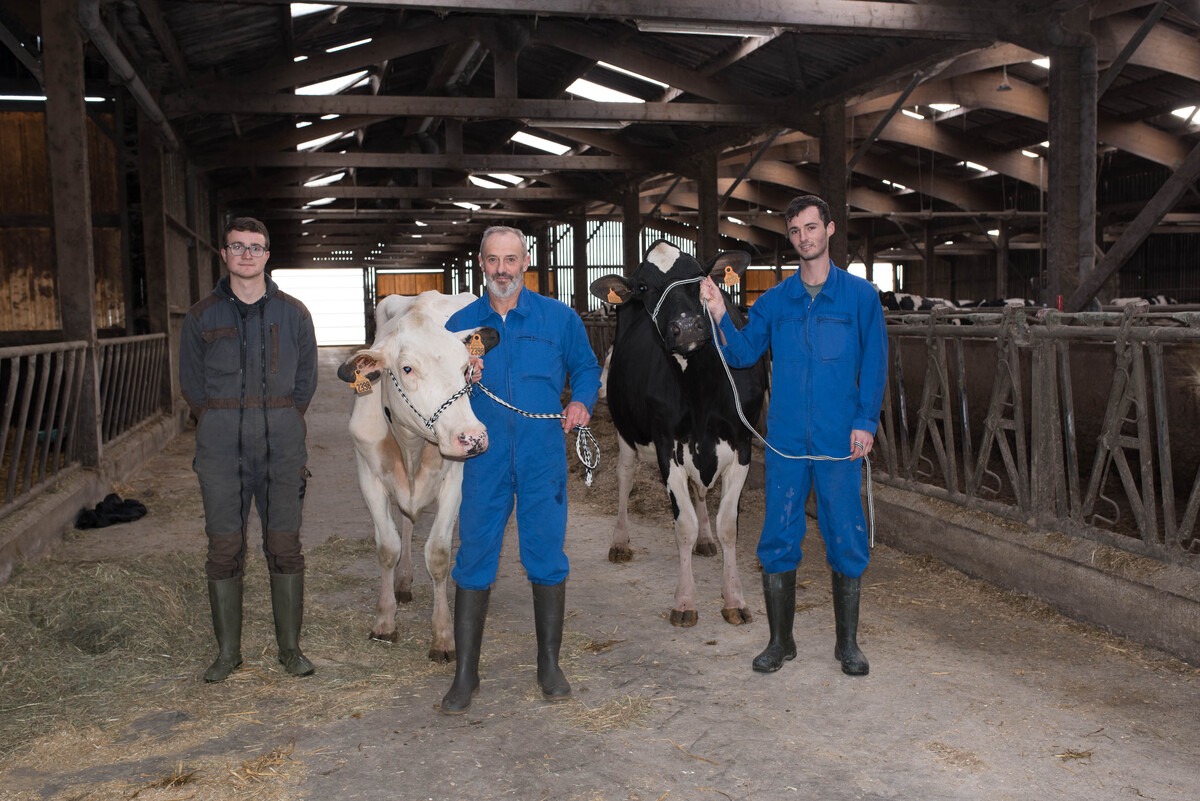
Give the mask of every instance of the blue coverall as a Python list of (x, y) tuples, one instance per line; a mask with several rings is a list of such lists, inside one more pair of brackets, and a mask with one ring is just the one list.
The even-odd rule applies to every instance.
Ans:
[[(731, 367), (749, 367), (770, 347), (773, 361), (772, 390), (768, 416), (768, 441), (785, 454), (844, 457), (849, 453), (851, 430), (876, 431), (887, 378), (887, 339), (879, 294), (873, 285), (831, 264), (827, 280), (814, 299), (803, 285), (799, 271), (761, 296), (750, 309), (749, 322), (739, 332), (726, 314), (719, 325), (726, 342), (722, 349)], [(849, 578), (861, 577), (869, 561), (869, 546), (861, 499), (862, 465), (858, 460), (833, 462), (788, 459), (766, 450), (766, 510), (757, 554), (766, 574), (796, 570), (802, 556), (801, 545), (806, 531), (805, 502), (815, 481), (817, 497), (817, 517), (831, 568)]]
[[(504, 530), (516, 502), (521, 561), (531, 582), (551, 586), (564, 581), (570, 569), (564, 550), (567, 515), (567, 465), (561, 419), (530, 419), (502, 406), (478, 390), (471, 395), (472, 409), (488, 431), (488, 450), (465, 461), (459, 531), (460, 543), (452, 576), (461, 589), (489, 590), (497, 575)], [(533, 413), (562, 413), (561, 397), (569, 374), (572, 400), (580, 402), (591, 412), (598, 396), (601, 372), (579, 315), (561, 302), (521, 289), (516, 306), (503, 318), (493, 310), (486, 295), (454, 314), (447, 323), (448, 330), (459, 331), (486, 325), (500, 331), (499, 344), (487, 353), (481, 383), (493, 393), (519, 409)]]

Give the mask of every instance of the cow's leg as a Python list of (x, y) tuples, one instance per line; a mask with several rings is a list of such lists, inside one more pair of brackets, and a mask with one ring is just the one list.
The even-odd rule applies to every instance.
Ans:
[(706, 501), (706, 489), (703, 485), (692, 483), (692, 488), (695, 494), (694, 504), (698, 519), (698, 536), (693, 551), (696, 555), (705, 556), (715, 556), (718, 551), (717, 545), (714, 539)]
[(637, 450), (618, 436), (619, 454), (617, 470), (618, 482), (618, 509), (608, 556), (609, 561), (615, 563), (632, 561), (632, 553), (629, 536), (628, 505), (637, 458)]
[(402, 514), (401, 519), (401, 547), (399, 560), (394, 573), (394, 582), (393, 586), (395, 600), (400, 603), (409, 603), (413, 600), (412, 587), (413, 575), (412, 548), (413, 520)]
[(717, 531), (721, 543), (723, 564), (722, 589), (724, 604), (722, 615), (729, 624), (737, 625), (752, 622), (752, 615), (746, 604), (736, 562), (736, 552), (739, 497), (749, 473), (749, 466), (734, 463), (725, 472), (722, 483), (722, 494), (717, 516)]
[(437, 513), (425, 546), (425, 562), (433, 583), (432, 639), (428, 656), (432, 661), (453, 662), (456, 658), (452, 617), (448, 601), (448, 579), (450, 571), (452, 538), (462, 494), (462, 463), (456, 462), (449, 464), (438, 493), (438, 506)]
[(373, 522), (378, 561), (381, 571), (381, 584), (377, 607), (377, 617), (370, 634), (371, 639), (395, 642), (397, 638), (395, 623), (396, 602), (395, 589), (395, 568), (400, 557), (402, 544), (391, 513), (391, 499), (383, 483), (372, 472), (359, 469), (360, 487)]
[(675, 519), (675, 535), (679, 558), (679, 575), (675, 595), (675, 604), (670, 617), (672, 625), (683, 627), (693, 627), (698, 621), (698, 612), (695, 605), (695, 587), (691, 561), (692, 551), (697, 539), (698, 521), (689, 490), (689, 482), (683, 467), (672, 462), (669, 467), (666, 483)]

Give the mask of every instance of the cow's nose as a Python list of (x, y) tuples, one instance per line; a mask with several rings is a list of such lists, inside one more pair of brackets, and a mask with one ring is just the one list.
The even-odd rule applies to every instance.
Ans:
[(466, 456), (474, 456), (486, 451), (488, 445), (486, 432), (481, 432), (477, 434), (465, 433), (459, 435), (459, 441)]

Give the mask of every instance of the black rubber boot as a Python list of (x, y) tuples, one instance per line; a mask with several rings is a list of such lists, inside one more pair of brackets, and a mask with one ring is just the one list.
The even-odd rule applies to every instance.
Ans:
[(483, 632), (487, 614), (490, 590), (476, 591), (455, 587), (454, 633), (456, 656), (456, 670), (452, 685), (441, 701), (441, 712), (448, 715), (464, 714), (471, 704), (473, 695), (478, 691), (480, 682), (478, 670)]
[(312, 663), (304, 656), (299, 647), (299, 638), (303, 616), (304, 573), (290, 574), (271, 573), (270, 579), (272, 602), (276, 635), (279, 652), (279, 661), (291, 676), (308, 676), (314, 673), (315, 669)]
[(563, 631), (565, 607), (565, 580), (556, 585), (549, 586), (532, 583), (536, 635), (538, 648), (537, 663), (537, 679), (544, 698), (549, 701), (567, 700), (571, 694), (571, 687), (559, 665), (559, 660)]
[(770, 640), (766, 649), (753, 660), (752, 667), (757, 672), (774, 672), (779, 670), (785, 661), (794, 659), (798, 655), (793, 637), (793, 628), (795, 609), (796, 570), (779, 573), (763, 573), (762, 579), (765, 603), (770, 633)]
[(219, 655), (205, 673), (203, 678), (207, 682), (220, 682), (229, 677), (235, 669), (243, 663), (240, 649), (242, 618), (243, 578), (239, 576), (233, 578), (208, 581), (208, 590), (214, 631), (219, 648)]
[(832, 578), (833, 600), (836, 630), (835, 659), (840, 661), (843, 672), (851, 676), (867, 675), (869, 671), (868, 660), (858, 646), (856, 640), (859, 616), (861, 585), (861, 578), (849, 578), (833, 571)]

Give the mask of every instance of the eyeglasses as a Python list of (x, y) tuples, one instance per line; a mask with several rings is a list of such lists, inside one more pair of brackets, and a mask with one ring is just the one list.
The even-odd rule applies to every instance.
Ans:
[(246, 245), (240, 242), (234, 242), (226, 245), (226, 249), (232, 254), (237, 256), (248, 250), (253, 257), (261, 257), (266, 251), (265, 247), (258, 244)]

